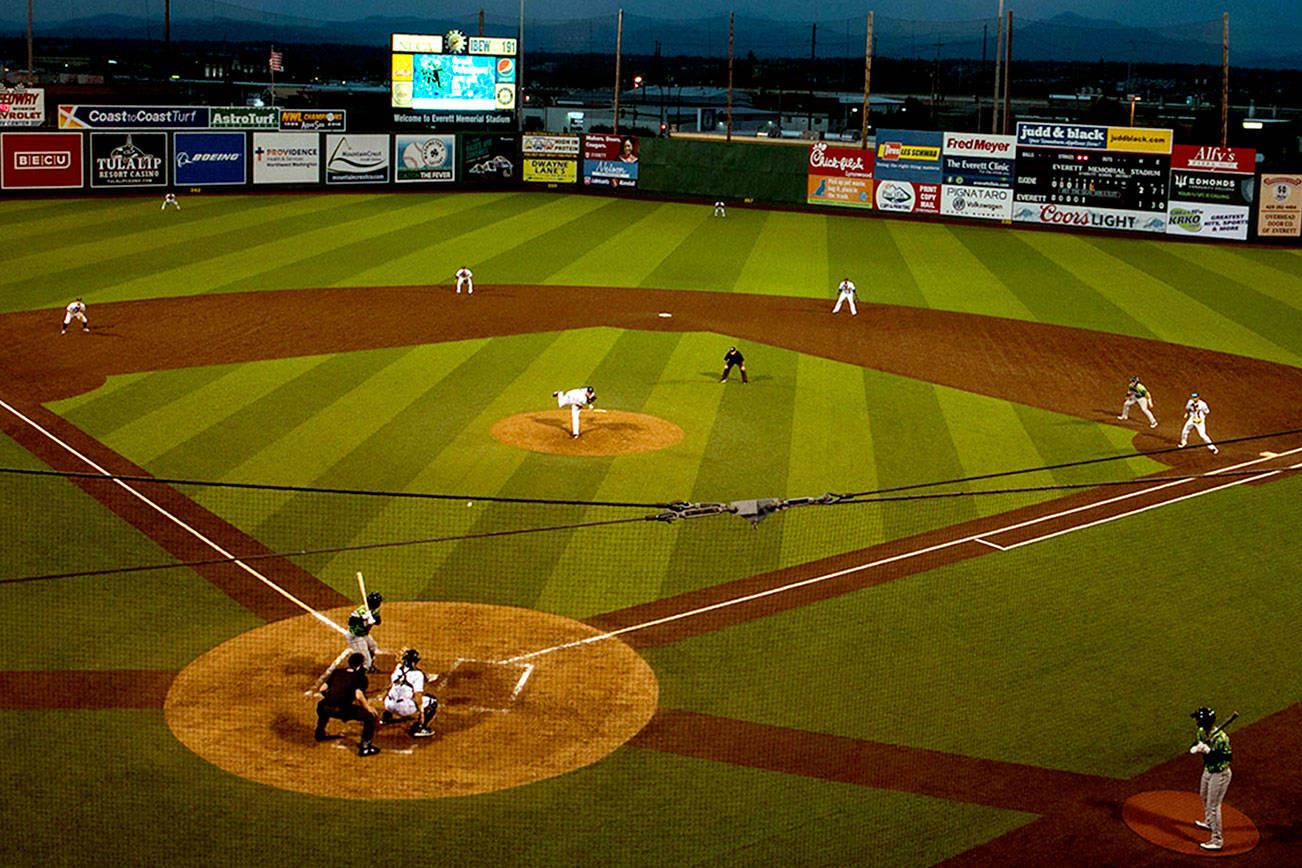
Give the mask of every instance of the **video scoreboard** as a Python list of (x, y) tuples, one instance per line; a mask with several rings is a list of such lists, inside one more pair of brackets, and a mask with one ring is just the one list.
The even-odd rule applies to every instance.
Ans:
[(511, 114), (517, 109), (517, 40), (513, 38), (469, 37), (456, 29), (440, 35), (393, 34), (391, 38), (391, 106), (396, 109), (439, 114), (478, 113)]

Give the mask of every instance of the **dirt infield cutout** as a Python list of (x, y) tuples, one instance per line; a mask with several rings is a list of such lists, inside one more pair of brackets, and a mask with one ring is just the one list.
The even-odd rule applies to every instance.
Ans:
[(672, 422), (646, 414), (599, 408), (582, 412), (579, 438), (572, 438), (570, 433), (571, 417), (569, 410), (553, 409), (519, 414), (502, 419), (491, 426), (490, 433), (498, 441), (526, 450), (556, 454), (583, 456), (602, 456), (632, 454), (663, 449), (677, 444), (683, 437), (683, 430)]
[[(413, 740), (402, 723), (380, 728), (374, 742), (383, 752), (367, 759), (356, 756), (361, 724), (332, 721), (326, 731), (344, 738), (317, 744), (314, 737), (316, 695), (305, 695), (343, 646), (343, 638), (310, 615), (274, 622), (235, 637), (194, 660), (175, 679), (164, 703), (165, 719), (177, 738), (194, 752), (230, 773), (285, 790), (350, 799), (423, 799), (483, 793), (531, 783), (588, 765), (611, 753), (645, 727), (658, 705), (658, 686), (650, 666), (625, 643), (607, 638), (536, 655), (523, 662), (499, 662), (601, 634), (597, 630), (562, 616), (518, 608), (462, 603), (398, 602), (383, 605), (383, 622), (374, 632), (382, 650), (367, 693), (377, 707), (400, 649), (413, 646), (421, 652), (423, 670), (442, 676), (430, 691), (441, 701), (434, 723), (437, 738)], [(349, 612), (340, 608), (323, 613), (340, 624)]]

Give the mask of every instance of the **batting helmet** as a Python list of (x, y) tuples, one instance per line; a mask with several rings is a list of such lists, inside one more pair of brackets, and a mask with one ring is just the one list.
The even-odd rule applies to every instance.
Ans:
[(367, 607), (372, 610), (379, 607), (383, 600), (382, 595), (378, 592), (369, 592), (366, 598)]
[(1139, 376), (1132, 376), (1130, 382), (1135, 383), (1139, 382), (1140, 379)]
[(418, 663), (420, 659), (420, 655), (417, 649), (411, 648), (404, 651), (401, 658), (401, 662), (404, 667), (409, 669), (415, 667)]
[(1199, 393), (1195, 392), (1191, 392), (1191, 398), (1197, 398), (1199, 397)]
[(1205, 729), (1210, 729), (1215, 723), (1216, 715), (1213, 709), (1204, 706), (1198, 708), (1190, 714), (1200, 728)]

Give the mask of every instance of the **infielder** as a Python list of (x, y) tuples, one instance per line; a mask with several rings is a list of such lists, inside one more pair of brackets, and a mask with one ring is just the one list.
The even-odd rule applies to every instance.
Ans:
[(1186, 420), (1182, 429), (1179, 446), (1182, 448), (1186, 446), (1187, 438), (1191, 429), (1195, 429), (1213, 454), (1218, 454), (1218, 449), (1207, 436), (1205, 429), (1205, 419), (1209, 412), (1207, 404), (1199, 398), (1199, 393), (1193, 391), (1185, 408)]
[(714, 209), (713, 216), (718, 217), (726, 217), (725, 208), (725, 203), (723, 200), (719, 200), (714, 203)]
[(415, 648), (403, 650), (399, 664), (391, 675), (390, 687), (384, 698), (384, 711), (381, 718), (382, 723), (388, 724), (397, 719), (413, 717), (417, 718), (408, 731), (412, 737), (429, 737), (435, 734), (429, 725), (437, 711), (437, 699), (425, 693), (426, 676), (418, 666), (420, 655)]
[(1190, 714), (1197, 724), (1196, 740), (1188, 753), (1202, 755), (1203, 767), (1199, 790), (1204, 809), (1204, 819), (1193, 824), (1199, 828), (1211, 832), (1211, 841), (1199, 843), (1202, 849), (1214, 851), (1223, 849), (1221, 805), (1232, 776), (1230, 765), (1232, 754), (1229, 737), (1224, 730), (1214, 731), (1216, 713), (1210, 707), (1200, 707)]
[(1153, 402), (1151, 395), (1145, 386), (1140, 381), (1139, 376), (1133, 376), (1127, 386), (1125, 398), (1121, 414), (1116, 418), (1127, 421), (1130, 407), (1137, 404), (1150, 422), (1149, 428), (1157, 427), (1157, 421), (1150, 410)]
[(168, 205), (172, 205), (176, 210), (180, 210), (179, 202), (177, 200), (175, 193), (169, 192), (165, 194), (165, 195), (159, 210), (166, 210)]
[(571, 411), (571, 418), (572, 438), (578, 438), (580, 434), (580, 411), (583, 407), (595, 405), (595, 391), (591, 385), (567, 391), (561, 391), (553, 392), (553, 397), (557, 398), (559, 407), (563, 409), (568, 406)]
[(466, 290), (467, 294), (473, 294), (473, 274), (469, 268), (463, 266), (455, 273), (456, 281), (456, 291), (459, 295), (464, 287)]
[(857, 316), (857, 310), (855, 301), (856, 293), (856, 285), (847, 277), (838, 285), (838, 295), (833, 311), (835, 315), (841, 308), (843, 303), (848, 302), (849, 308), (852, 316)]
[(66, 329), (73, 319), (80, 320), (83, 332), (89, 332), (89, 328), (86, 313), (86, 306), (83, 302), (81, 297), (77, 297), (74, 301), (66, 306), (66, 311), (61, 330), (61, 334), (66, 334)]

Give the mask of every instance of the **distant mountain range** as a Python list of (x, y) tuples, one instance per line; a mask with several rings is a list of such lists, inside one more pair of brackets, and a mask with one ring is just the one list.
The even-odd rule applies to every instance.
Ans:
[[(1014, 19), (1013, 54), (1019, 60), (1098, 61), (1219, 65), (1221, 59), (1219, 22), (1198, 22), (1155, 29), (1089, 19), (1066, 12), (1044, 20)], [(260, 12), (255, 20), (223, 17), (173, 19), (170, 29), (173, 41), (226, 41), (248, 43), (330, 43), (385, 46), (393, 32), (440, 33), (453, 28), (470, 31), (467, 19), (372, 16), (352, 21), (319, 21)], [(883, 58), (978, 59), (994, 53), (994, 21), (915, 21), (877, 16), (874, 23), (875, 53)], [(683, 21), (626, 15), (623, 44), (626, 55), (650, 55), (658, 49), (666, 56), (727, 56), (728, 22), (727, 15)], [(525, 50), (564, 53), (613, 53), (616, 33), (614, 15), (578, 20), (527, 21)], [(740, 57), (752, 52), (759, 58), (809, 56), (810, 23), (737, 16), (735, 50)], [(100, 15), (37, 25), (38, 38), (162, 39), (162, 21), (129, 15)], [(1268, 45), (1231, 40), (1231, 65), (1240, 67), (1302, 68), (1302, 35), (1274, 34)], [(866, 39), (866, 26), (854, 18), (821, 24), (815, 40), (818, 57), (861, 56)], [(515, 36), (516, 20), (494, 16), (484, 31), (489, 35)], [(25, 20), (0, 19), (0, 30), (7, 35), (25, 32)]]

